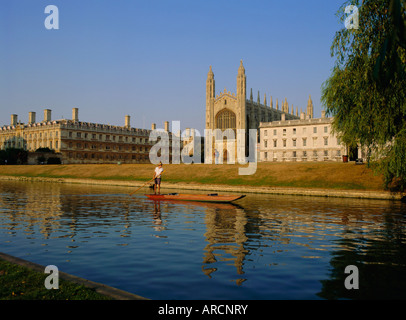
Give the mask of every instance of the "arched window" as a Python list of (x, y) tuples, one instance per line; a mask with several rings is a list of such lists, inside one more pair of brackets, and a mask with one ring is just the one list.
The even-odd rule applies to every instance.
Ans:
[(216, 117), (216, 128), (219, 129), (223, 130), (230, 129), (236, 130), (236, 118), (235, 113), (227, 109), (224, 109), (218, 113)]

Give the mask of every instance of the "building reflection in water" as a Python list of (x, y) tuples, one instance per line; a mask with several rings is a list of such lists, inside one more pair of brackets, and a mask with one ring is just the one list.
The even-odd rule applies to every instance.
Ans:
[[(154, 238), (168, 238), (175, 243), (178, 239), (179, 227), (176, 223), (183, 222), (198, 212), (189, 233), (185, 232), (181, 236), (195, 235), (204, 237), (204, 244), (197, 243), (202, 251), (195, 260), (202, 256), (201, 270), (209, 278), (213, 278), (226, 268), (228, 280), (240, 285), (252, 276), (251, 268), (265, 269), (271, 275), (273, 266), (282, 265), (280, 269), (287, 269), (281, 264), (297, 264), (296, 258), (300, 258), (302, 262), (310, 259), (331, 260), (332, 274), (326, 279), (320, 279), (322, 286), (320, 296), (327, 298), (345, 297), (346, 292), (337, 291), (336, 287), (341, 285), (345, 276), (341, 270), (344, 265), (362, 261), (374, 261), (363, 264), (368, 268), (383, 264), (398, 264), (397, 269), (384, 269), (404, 274), (406, 264), (405, 245), (406, 241), (404, 207), (400, 204), (392, 204), (382, 201), (250, 195), (237, 205), (229, 204), (192, 203), (147, 200), (143, 197), (133, 198), (127, 196), (128, 188), (114, 195), (110, 190), (79, 185), (71, 186), (56, 183), (2, 182), (0, 186), (0, 224), (11, 236), (23, 230), (26, 235), (35, 237), (40, 233), (44, 239), (67, 238), (72, 242), (64, 249), (71, 253), (81, 241), (88, 241), (90, 237), (110, 237), (116, 241), (113, 245), (127, 246), (132, 243), (137, 248), (137, 232), (145, 236), (152, 229)], [(166, 232), (168, 225), (172, 225), (171, 232)], [(114, 235), (119, 235), (119, 241)]]
[(24, 226), (24, 232), (28, 234), (35, 234), (34, 227), (38, 226), (40, 233), (48, 240), (53, 230), (58, 229), (60, 216), (64, 213), (62, 209), (62, 204), (60, 196), (60, 185), (56, 184), (51, 187), (47, 184), (27, 183), (23, 185), (20, 183), (13, 184), (8, 183), (6, 184), (2, 183), (0, 192), (7, 194), (11, 194), (14, 196), (4, 197), (0, 197), (0, 203), (3, 213), (6, 213), (10, 221), (8, 224), (10, 230)]
[[(204, 224), (206, 228), (204, 235), (207, 245), (204, 247), (203, 258), (202, 272), (211, 278), (211, 274), (217, 270), (217, 268), (209, 266), (217, 262), (230, 264), (234, 265), (237, 275), (244, 275), (243, 267), (245, 256), (250, 251), (244, 248), (245, 244), (248, 239), (246, 235), (247, 223), (247, 217), (245, 211), (241, 206), (233, 204), (178, 201), (153, 201), (154, 211), (153, 220), (153, 224), (157, 226), (162, 226), (162, 221), (161, 204), (164, 203), (164, 210), (170, 211), (173, 205), (181, 205), (177, 208), (183, 208), (187, 214), (188, 208), (196, 208), (203, 209), (204, 217)], [(246, 280), (243, 277), (234, 281), (239, 285)], [(158, 231), (162, 231), (166, 228), (153, 228)]]
[[(270, 197), (268, 202), (258, 201), (254, 206), (255, 200), (250, 203), (243, 202), (248, 208), (232, 205), (206, 205), (205, 214), (206, 231), (204, 235), (207, 242), (204, 251), (202, 272), (211, 278), (223, 264), (234, 265), (238, 279), (234, 280), (238, 286), (249, 278), (244, 269), (248, 261), (261, 259), (266, 250), (267, 262), (276, 265), (282, 263), (278, 256), (288, 251), (299, 251), (299, 259), (322, 259), (326, 256), (334, 257), (330, 262), (334, 269), (333, 275), (341, 274), (339, 284), (343, 283), (345, 265), (352, 263), (367, 263), (372, 260), (378, 260), (385, 264), (395, 260), (399, 265), (398, 269), (405, 270), (406, 262), (406, 255), (400, 254), (405, 248), (405, 218), (402, 212), (403, 204), (369, 200), (317, 198), (317, 202), (308, 198), (304, 199), (299, 197), (285, 198)], [(326, 283), (333, 280), (321, 280), (323, 290), (331, 293), (332, 290), (325, 290)], [(379, 247), (397, 248), (386, 252), (380, 252)], [(385, 262), (379, 255), (392, 257)], [(341, 292), (334, 297), (347, 296)], [(320, 296), (329, 297), (324, 291)], [(397, 239), (398, 243), (393, 243), (390, 239)], [(361, 255), (355, 255), (361, 247)], [(341, 264), (337, 263), (337, 255)], [(401, 278), (406, 280), (406, 275)]]
[[(218, 262), (232, 263), (235, 267), (238, 275), (244, 275), (243, 262), (248, 251), (244, 247), (245, 243), (248, 239), (245, 233), (246, 229), (247, 219), (244, 211), (241, 207), (230, 204), (214, 204), (211, 206), (207, 206), (205, 214), (205, 223), (207, 230), (205, 234), (207, 245), (205, 245), (202, 271), (209, 276), (218, 269), (209, 267), (212, 264)], [(245, 279), (242, 278), (235, 281), (239, 283), (243, 282)]]

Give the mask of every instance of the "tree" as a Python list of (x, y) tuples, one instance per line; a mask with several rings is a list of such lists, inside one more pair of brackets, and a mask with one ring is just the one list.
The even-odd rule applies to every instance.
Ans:
[(322, 101), (326, 108), (327, 114), (334, 116), (333, 127), (345, 141), (353, 141), (367, 148), (369, 155), (375, 155), (376, 164), (375, 168), (384, 174), (386, 188), (404, 190), (406, 186), (406, 61), (405, 28), (406, 24), (405, 13), (406, 0), (364, 0), (361, 5), (359, 0), (346, 2), (337, 13), (342, 23), (346, 18), (345, 7), (351, 4), (357, 6), (359, 10), (359, 29), (349, 29), (343, 28), (336, 32), (331, 49), (331, 55), (336, 57), (336, 63), (330, 77), (322, 86)]
[(47, 147), (42, 147), (37, 149), (36, 148), (35, 152), (50, 153), (54, 153), (55, 151)]
[(0, 164), (6, 164), (10, 165), (19, 164), (23, 164), (27, 163), (28, 153), (26, 150), (17, 148), (8, 148), (0, 151)]

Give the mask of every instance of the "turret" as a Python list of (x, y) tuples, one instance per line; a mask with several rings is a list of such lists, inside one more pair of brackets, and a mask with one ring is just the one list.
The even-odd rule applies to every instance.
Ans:
[(214, 74), (212, 70), (212, 68), (210, 65), (209, 71), (207, 76), (206, 85), (206, 98), (214, 98), (215, 96), (215, 87)]
[(283, 112), (287, 114), (289, 113), (289, 108), (286, 96), (285, 99), (285, 100), (283, 104)]
[(245, 69), (241, 59), (239, 69), (238, 68), (237, 82), (237, 96), (240, 96), (244, 98), (244, 102), (246, 98), (246, 80)]
[(313, 117), (313, 103), (311, 97), (311, 95), (309, 95), (309, 97), (307, 107), (306, 114), (307, 118), (312, 119)]
[(206, 129), (213, 129), (215, 128), (210, 128), (210, 123), (212, 127), (214, 123), (214, 107), (215, 89), (215, 85), (214, 74), (212, 70), (212, 67), (210, 66), (206, 82)]
[(240, 65), (238, 69), (237, 82), (237, 109), (238, 107), (237, 116), (237, 121), (236, 125), (238, 129), (245, 129), (246, 127), (246, 81), (245, 68), (244, 68), (242, 60), (241, 59), (240, 64)]

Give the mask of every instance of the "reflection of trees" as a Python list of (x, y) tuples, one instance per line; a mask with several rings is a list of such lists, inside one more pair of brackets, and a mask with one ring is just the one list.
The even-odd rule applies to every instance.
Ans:
[[(315, 252), (317, 257), (321, 251), (332, 252), (330, 279), (321, 281), (323, 286), (319, 296), (328, 299), (333, 299), (406, 298), (404, 287), (406, 283), (406, 256), (404, 216), (396, 213), (402, 211), (397, 204), (393, 206), (380, 202), (346, 199), (328, 199), (278, 198), (286, 201), (249, 203), (245, 200), (245, 209), (239, 208), (229, 209), (219, 208), (206, 210), (205, 223), (207, 230), (205, 234), (207, 243), (204, 250), (202, 272), (210, 277), (232, 263), (235, 267), (238, 276), (237, 285), (249, 278), (244, 267), (251, 261), (257, 261), (267, 254), (266, 261), (276, 265), (281, 261), (278, 255), (292, 246), (301, 246), (306, 248), (305, 252), (312, 256), (311, 251)], [(344, 281), (349, 274), (343, 273), (347, 265), (355, 265), (359, 268), (360, 280), (360, 289), (350, 291), (345, 288)], [(265, 249), (273, 246), (272, 250)]]
[[(178, 207), (167, 201), (157, 202), (114, 194), (106, 190), (88, 186), (23, 182), (15, 183), (1, 182), (0, 187), (0, 206), (7, 225), (2, 225), (13, 233), (15, 229), (22, 229), (28, 234), (38, 234), (38, 229), (44, 239), (64, 238), (75, 243), (69, 243), (68, 250), (73, 250), (78, 241), (89, 242), (89, 238), (96, 238), (118, 235), (123, 243), (111, 245), (125, 245), (137, 241), (137, 227), (146, 225), (153, 230), (155, 237), (178, 241), (177, 235), (164, 232), (169, 224), (177, 221), (178, 217), (195, 212), (204, 213), (204, 222), (198, 215), (196, 226), (204, 228), (205, 246), (202, 252), (196, 254), (203, 255), (202, 272), (209, 277), (220, 277), (224, 271), (226, 279), (239, 285), (248, 279), (256, 279), (257, 275), (251, 277), (250, 273), (261, 272), (270, 265), (268, 280), (273, 281), (275, 266), (279, 265), (280, 270), (286, 271), (285, 253), (292, 248), (298, 248), (313, 258), (312, 262), (318, 263), (312, 254), (324, 251), (322, 259), (330, 259), (331, 270), (327, 279), (321, 281), (322, 287), (318, 297), (330, 299), (406, 298), (404, 289), (406, 278), (405, 217), (399, 213), (405, 206), (392, 208), (385, 202), (378, 202), (354, 200), (332, 199), (315, 198), (259, 197), (257, 201), (253, 195), (242, 202), (245, 208), (227, 204), (193, 204), (193, 208), (182, 202)], [(359, 268), (360, 280), (360, 290), (347, 290), (344, 286), (345, 275), (344, 270), (347, 265), (355, 265)], [(295, 275), (300, 272), (301, 265), (287, 265)], [(197, 232), (201, 237), (200, 228)], [(320, 274), (319, 280), (325, 275)]]
[[(337, 244), (343, 249), (334, 252), (330, 263), (332, 268), (329, 279), (321, 281), (322, 285), (322, 289), (318, 296), (328, 299), (406, 299), (406, 293), (405, 289), (406, 281), (406, 255), (405, 234), (400, 221), (393, 220), (393, 217), (387, 217), (387, 221), (386, 228), (380, 232), (375, 234), (369, 234), (364, 238), (359, 239), (359, 234), (355, 236), (350, 234), (344, 239), (337, 240)], [(344, 285), (344, 280), (350, 275), (343, 273), (347, 265), (353, 265), (357, 266), (359, 273), (359, 289), (355, 290), (347, 290)]]

